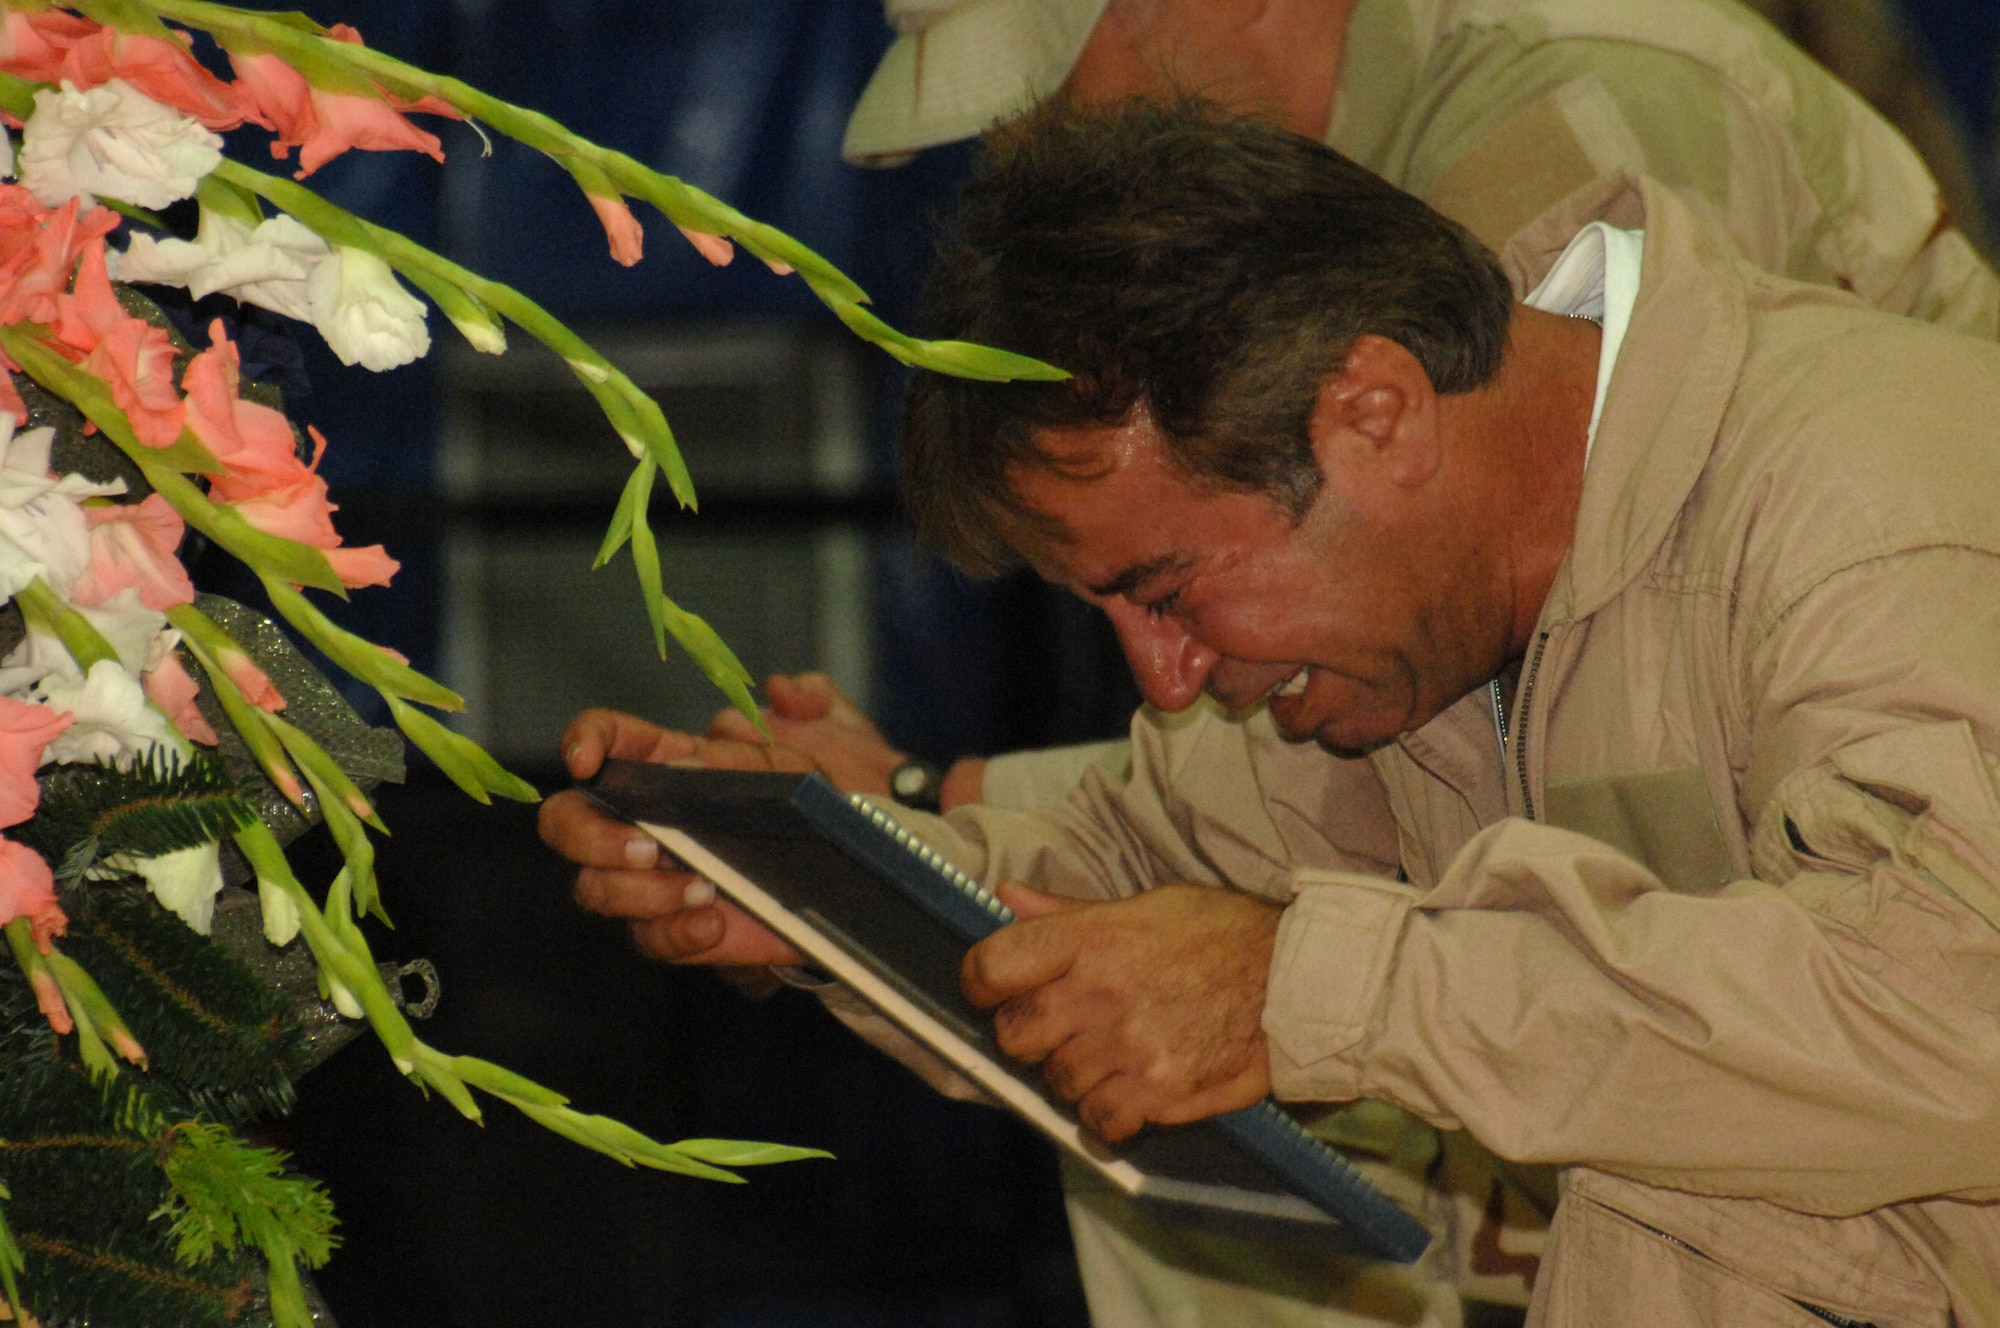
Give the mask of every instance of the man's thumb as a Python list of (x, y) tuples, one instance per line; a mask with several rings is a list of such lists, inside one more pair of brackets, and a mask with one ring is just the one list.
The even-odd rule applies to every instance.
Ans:
[(1038, 891), (1017, 882), (1008, 881), (1000, 884), (994, 893), (1023, 921), (1078, 907), (1085, 902)]

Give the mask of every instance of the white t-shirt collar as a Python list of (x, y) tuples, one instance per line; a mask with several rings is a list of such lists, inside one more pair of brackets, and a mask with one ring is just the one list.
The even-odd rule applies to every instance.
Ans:
[(1600, 221), (1589, 224), (1573, 238), (1549, 272), (1523, 302), (1545, 312), (1593, 319), (1601, 324), (1602, 334), (1595, 396), (1587, 437), (1586, 463), (1595, 439), (1607, 389), (1638, 292), (1643, 253), (1643, 231), (1618, 229)]

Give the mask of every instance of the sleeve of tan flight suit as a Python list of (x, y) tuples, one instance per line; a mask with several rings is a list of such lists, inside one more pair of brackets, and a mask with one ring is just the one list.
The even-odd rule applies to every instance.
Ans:
[[(1773, 273), (1854, 291), (1874, 306), (1991, 339), (2000, 335), (2000, 280), (1944, 212), (1935, 182), (1912, 148), (1872, 109), (1803, 54), (1747, 16), (1720, 14), (1720, 6), (1678, 6), (1715, 31), (1663, 34), (1659, 44), (1578, 35), (1548, 39), (1515, 27), (1539, 21), (1523, 17), (1493, 28), (1462, 30), (1441, 49), (1380, 163), (1386, 175), (1499, 249), (1519, 228), (1574, 190), (1620, 170), (1654, 177), (1721, 222), (1750, 261)], [(1622, 25), (1644, 24), (1631, 7), (1609, 7)], [(1669, 48), (1675, 39), (1707, 52), (1707, 62)], [(1577, 10), (1573, 24), (1588, 27), (1588, 12)]]
[[(911, 829), (988, 887), (1008, 879), (1072, 897), (1113, 898), (1170, 882), (1224, 883), (1279, 901), (1290, 898), (1290, 869), (1299, 863), (1385, 877), (1395, 871), (1397, 836), (1380, 783), (1366, 762), (1333, 760), (1314, 746), (1282, 743), (1264, 714), (1244, 722), (1230, 721), (1205, 701), (1180, 716), (1144, 711), (1134, 720), (1132, 777), (1116, 781), (1094, 767), (1061, 805), (1023, 813), (980, 805), (939, 818), (904, 809), (892, 809)], [(977, 1097), (977, 1091), (840, 985), (829, 983), (814, 993), (848, 1027), (950, 1096)]]
[(1115, 788), (1130, 776), (1131, 753), (1129, 740), (1105, 742), (1009, 753), (990, 758), (986, 765), (980, 802), (1007, 810), (1030, 811), (1062, 802), (1092, 770), (1096, 770)]
[(1637, 862), (1580, 835), (1514, 819), (1481, 832), (1428, 894), (1337, 873), (1302, 873), (1279, 937), (1267, 1014), (1276, 1087), (1283, 1097), (1384, 1097), (1446, 1127), (1462, 1124), (1497, 1152), (1519, 1160), (1578, 1163), (1677, 1190), (1757, 1197), (1810, 1213), (1846, 1215), (1922, 1195), (2000, 1198), (2000, 790), (2000, 557), (1960, 547), (1933, 547), (1858, 563), (1803, 591), (1746, 652), (1741, 683), (1752, 739), (1738, 778), (1756, 875), (1708, 896), (1669, 893)]

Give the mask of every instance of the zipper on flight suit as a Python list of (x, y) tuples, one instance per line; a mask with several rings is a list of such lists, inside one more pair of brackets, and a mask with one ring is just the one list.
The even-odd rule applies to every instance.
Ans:
[(1499, 744), (1503, 770), (1507, 762), (1509, 737), (1514, 736), (1515, 769), (1522, 795), (1526, 819), (1535, 820), (1535, 805), (1529, 786), (1526, 749), (1526, 720), (1536, 678), (1550, 633), (1544, 630), (1538, 636), (1534, 652), (1523, 675), (1520, 690), (1521, 706), (1510, 727), (1500, 679), (1496, 677), (1489, 683), (1496, 736)]
[[(1599, 1203), (1602, 1207), (1652, 1235), (1696, 1257), (1711, 1263), (1717, 1262), (1703, 1250), (1659, 1228), (1638, 1220), (1615, 1208)], [(1787, 1296), (1789, 1302), (1805, 1312), (1838, 1328), (1876, 1328), (1872, 1323), (1843, 1316), (1822, 1307)]]

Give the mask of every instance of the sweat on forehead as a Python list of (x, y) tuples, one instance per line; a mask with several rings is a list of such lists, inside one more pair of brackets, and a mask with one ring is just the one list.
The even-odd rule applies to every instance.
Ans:
[(1408, 346), (1441, 392), (1468, 391), (1491, 375), (1505, 338), (1512, 297), (1495, 259), (1462, 229), (1323, 146), (1256, 119), (1233, 118), (1201, 100), (1134, 100), (1095, 108), (1052, 102), (993, 132), (943, 241), (927, 292), (930, 335), (983, 342), (1038, 357), (1073, 373), (1068, 382), (991, 384), (917, 373), (906, 401), (902, 454), (904, 496), (922, 538), (973, 571), (998, 571), (1021, 560), (1003, 535), (1017, 467), (1047, 465), (1039, 439), (1052, 432), (1117, 425), (1143, 403), (1178, 468), (1215, 486), (1266, 493), (1296, 513), (1310, 505), (1320, 482), (1307, 431), (1319, 385), (1358, 335), (1374, 333)]

